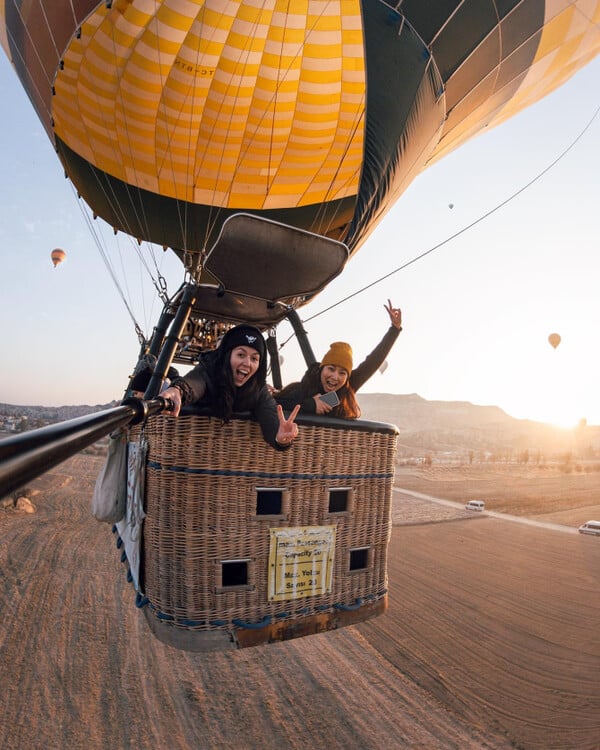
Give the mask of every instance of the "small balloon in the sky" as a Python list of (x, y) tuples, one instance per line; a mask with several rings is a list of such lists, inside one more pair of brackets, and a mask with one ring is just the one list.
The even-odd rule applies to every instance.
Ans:
[(66, 252), (59, 248), (55, 248), (51, 253), (51, 259), (53, 264), (55, 268), (61, 263), (63, 262), (66, 257)]
[(450, 207), (448, 208), (453, 209), (454, 205), (455, 204), (451, 203), (447, 205)]
[(552, 333), (548, 336), (548, 340), (552, 347), (555, 349), (557, 348), (561, 341), (561, 336), (557, 333)]

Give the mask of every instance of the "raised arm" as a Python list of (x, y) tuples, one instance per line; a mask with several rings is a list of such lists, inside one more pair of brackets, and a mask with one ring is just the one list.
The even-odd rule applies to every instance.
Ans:
[(350, 378), (350, 383), (356, 392), (372, 376), (385, 360), (402, 329), (402, 314), (400, 308), (394, 307), (388, 298), (388, 303), (384, 307), (389, 316), (391, 325), (380, 342), (361, 364), (352, 371)]

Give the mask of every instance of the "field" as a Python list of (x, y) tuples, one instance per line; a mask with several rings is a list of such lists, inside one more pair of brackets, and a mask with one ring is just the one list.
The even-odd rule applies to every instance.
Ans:
[[(600, 749), (600, 538), (584, 537), (574, 531), (580, 522), (599, 516), (598, 475), (511, 467), (460, 467), (404, 468), (398, 471), (394, 496), (394, 523), (389, 554), (389, 608), (384, 617), (336, 632), (237, 652), (195, 655), (169, 648), (150, 636), (128, 583), (109, 529), (89, 516), (89, 500), (101, 458), (79, 455), (35, 481), (34, 515), (0, 510), (0, 678), (3, 689), (3, 719), (0, 723), (0, 747), (14, 750), (124, 748), (185, 750), (370, 749), (468, 750), (518, 748), (525, 750), (596, 750)], [(488, 509), (543, 523), (538, 526), (465, 511), (462, 506), (467, 499), (484, 499)], [(438, 504), (422, 496), (458, 501), (461, 505)]]
[(462, 503), (471, 500), (484, 500), (489, 510), (544, 520), (567, 525), (578, 526), (588, 520), (600, 517), (600, 473), (593, 471), (574, 470), (567, 473), (562, 466), (529, 467), (517, 464), (442, 465), (421, 468), (399, 467), (396, 476), (396, 484), (406, 489)]

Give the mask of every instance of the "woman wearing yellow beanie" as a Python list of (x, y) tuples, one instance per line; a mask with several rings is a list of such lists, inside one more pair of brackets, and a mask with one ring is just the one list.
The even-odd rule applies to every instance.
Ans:
[[(389, 316), (391, 325), (381, 341), (362, 363), (354, 369), (352, 347), (346, 342), (333, 342), (321, 362), (310, 365), (300, 382), (291, 383), (274, 396), (285, 409), (291, 409), (300, 403), (302, 412), (346, 418), (358, 418), (361, 412), (355, 394), (383, 363), (402, 329), (401, 309), (393, 307), (389, 299), (388, 304), (384, 306)], [(340, 403), (333, 407), (319, 396), (335, 391)]]

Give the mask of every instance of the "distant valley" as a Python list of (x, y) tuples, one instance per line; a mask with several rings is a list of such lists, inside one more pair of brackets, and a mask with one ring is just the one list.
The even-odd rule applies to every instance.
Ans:
[[(423, 457), (427, 455), (442, 461), (445, 457), (466, 461), (503, 460), (535, 462), (546, 460), (563, 460), (565, 456), (588, 460), (600, 460), (600, 426), (581, 425), (574, 429), (569, 430), (538, 422), (513, 418), (497, 406), (479, 406), (467, 402), (429, 401), (416, 394), (359, 393), (363, 419), (394, 424), (399, 428), (398, 457)], [(7, 419), (12, 424), (24, 418), (23, 430), (73, 418), (116, 406), (118, 401), (105, 404), (51, 407), (15, 405), (0, 403), (0, 417), (4, 422), (6, 431)]]

